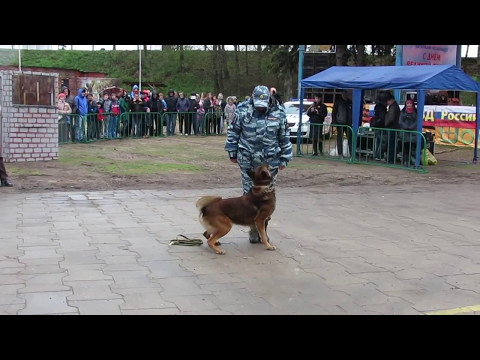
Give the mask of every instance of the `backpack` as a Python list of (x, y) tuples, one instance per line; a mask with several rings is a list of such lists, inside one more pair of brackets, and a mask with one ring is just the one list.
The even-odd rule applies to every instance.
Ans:
[(120, 106), (118, 102), (116, 102), (111, 104), (111, 113), (115, 116), (119, 116), (120, 114)]
[(97, 117), (99, 121), (103, 122), (104, 120), (103, 108), (101, 107), (99, 107), (98, 112), (98, 113)]

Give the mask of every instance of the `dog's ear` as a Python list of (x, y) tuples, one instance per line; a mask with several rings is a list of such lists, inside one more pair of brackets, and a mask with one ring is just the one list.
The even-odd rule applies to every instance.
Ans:
[(247, 170), (247, 174), (253, 181), (254, 177), (255, 172), (250, 169)]

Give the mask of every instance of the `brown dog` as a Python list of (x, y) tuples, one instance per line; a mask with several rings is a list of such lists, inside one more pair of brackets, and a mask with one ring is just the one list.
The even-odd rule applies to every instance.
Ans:
[(247, 174), (253, 179), (253, 187), (250, 192), (240, 197), (225, 199), (218, 197), (209, 196), (203, 197), (197, 201), (196, 205), (200, 212), (200, 221), (206, 230), (203, 235), (208, 239), (208, 245), (218, 254), (225, 254), (224, 250), (220, 249), (218, 240), (227, 234), (231, 229), (233, 224), (248, 226), (252, 229), (257, 229), (259, 233), (262, 243), (266, 246), (268, 250), (275, 250), (275, 247), (270, 244), (266, 232), (266, 224), (275, 210), (276, 202), (275, 192), (272, 183), (272, 177), (268, 165), (264, 164)]

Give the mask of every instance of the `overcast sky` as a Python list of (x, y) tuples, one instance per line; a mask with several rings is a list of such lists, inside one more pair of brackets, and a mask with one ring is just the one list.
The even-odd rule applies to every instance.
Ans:
[[(71, 45), (67, 45), (67, 49), (71, 49), (72, 46), (74, 50), (92, 50), (92, 45)], [(139, 45), (116, 45), (117, 50), (136, 50)], [(468, 57), (477, 57), (477, 51), (479, 45), (469, 45), (469, 52)], [(103, 48), (110, 51), (113, 47), (113, 45), (94, 45), (94, 50), (99, 50)], [(159, 49), (162, 47), (159, 45), (148, 45), (149, 49)], [(464, 57), (467, 49), (467, 45), (462, 45), (462, 57)], [(0, 48), (12, 48), (12, 45), (0, 45)], [(59, 45), (50, 45), (52, 49), (57, 49)], [(198, 47), (203, 48), (203, 45), (197, 45)]]

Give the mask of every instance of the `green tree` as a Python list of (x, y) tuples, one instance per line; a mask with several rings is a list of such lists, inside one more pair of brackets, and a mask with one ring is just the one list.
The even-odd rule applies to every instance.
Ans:
[(339, 66), (345, 66), (348, 64), (348, 60), (349, 54), (347, 51), (347, 45), (336, 45), (336, 65)]
[(278, 81), (283, 81), (282, 88), (283, 86), (283, 92), (286, 97), (294, 96), (297, 89), (298, 63), (299, 59), (299, 45), (265, 45), (264, 50), (272, 53), (271, 69), (269, 70), (278, 75), (277, 76)]
[(240, 71), (239, 56), (238, 51), (239, 53), (239, 45), (233, 45), (234, 47), (235, 75), (235, 93), (238, 94), (240, 89)]
[(247, 76), (249, 72), (248, 65), (248, 45), (245, 45), (245, 62), (246, 70), (246, 74)]

